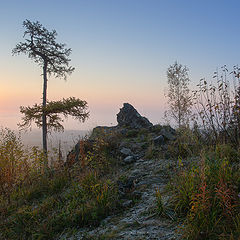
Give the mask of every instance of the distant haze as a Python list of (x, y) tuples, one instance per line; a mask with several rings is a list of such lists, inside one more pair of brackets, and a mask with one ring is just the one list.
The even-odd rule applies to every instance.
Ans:
[[(75, 145), (78, 141), (78, 140), (83, 138), (90, 133), (90, 131), (78, 130), (66, 130), (66, 131), (58, 133), (53, 133), (48, 135), (48, 148), (50, 151), (54, 149), (58, 149), (60, 144), (63, 155), (64, 159), (70, 150), (71, 151)], [(31, 147), (36, 146), (40, 148), (42, 147), (42, 140), (41, 131), (39, 130), (32, 130), (21, 134), (21, 138), (23, 142), (26, 147)]]
[(218, 68), (226, 64), (230, 73), (233, 66), (239, 64), (239, 45), (240, 33), (239, 29), (240, 15), (240, 1), (232, 0), (225, 1), (213, 0), (209, 1), (177, 0), (166, 1), (162, 0), (123, 0), (119, 1), (103, 0), (80, 0), (56, 1), (42, 0), (40, 5), (36, 1), (22, 0), (2, 1), (0, 11), (1, 38), (0, 51), (0, 66), (1, 70), (0, 87), (0, 126), (16, 129), (22, 117), (19, 111), (19, 106), (31, 106), (42, 102), (42, 69), (25, 55), (12, 56), (11, 52), (18, 42), (24, 41), (23, 37), (24, 29), (21, 25), (26, 18), (32, 21), (38, 21), (49, 30), (55, 29), (58, 33), (57, 42), (66, 43), (67, 48), (72, 48), (71, 60), (70, 64), (76, 68), (74, 72), (66, 81), (49, 76), (48, 89), (48, 100), (51, 101), (72, 96), (88, 101), (90, 117), (84, 124), (70, 118), (64, 122), (65, 129), (85, 130), (100, 125), (116, 125), (116, 115), (124, 102), (128, 102), (136, 108), (142, 116), (146, 116), (153, 124), (161, 122), (167, 107), (164, 93), (167, 87), (167, 68), (176, 61), (188, 67), (193, 89), (204, 76), (208, 81), (212, 80), (213, 73)]

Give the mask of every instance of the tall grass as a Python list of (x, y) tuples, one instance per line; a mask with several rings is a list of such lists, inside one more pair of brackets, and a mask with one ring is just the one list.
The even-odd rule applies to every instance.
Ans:
[(32, 177), (43, 173), (43, 154), (38, 148), (34, 147), (30, 149), (25, 149), (23, 144), (22, 144), (20, 136), (15, 134), (14, 132), (9, 129), (5, 129), (1, 128), (0, 131), (0, 196), (3, 198), (7, 198), (9, 203), (11, 200), (10, 196), (13, 190), (20, 186), (24, 183), (28, 181), (32, 181)]
[(219, 155), (219, 149), (223, 146), (218, 146), (215, 152), (205, 152), (202, 156), (201, 161), (199, 165), (192, 166), (186, 169), (183, 168), (173, 180), (171, 185), (173, 194), (172, 202), (179, 216), (185, 216), (185, 220), (182, 229), (183, 239), (220, 239), (226, 237), (222, 239), (238, 239), (240, 236), (239, 216), (240, 206), (240, 200), (238, 194), (238, 187), (240, 176), (239, 171), (235, 172), (229, 160), (229, 156), (223, 154)]
[(88, 225), (92, 226), (98, 224), (100, 220), (117, 209), (118, 203), (117, 198), (118, 194), (116, 186), (108, 173), (108, 178), (104, 176), (105, 172), (110, 172), (111, 165), (107, 153), (108, 143), (100, 139), (96, 141), (90, 152), (79, 151), (82, 155), (81, 160), (74, 163), (70, 166), (65, 166), (62, 161), (57, 161), (45, 172), (43, 163), (44, 155), (36, 148), (25, 150), (20, 138), (15, 135), (10, 129), (2, 129), (0, 133), (0, 169), (1, 173), (0, 206), (0, 239), (54, 239), (69, 230), (81, 227)]
[[(230, 143), (238, 146), (240, 142), (240, 97), (240, 70), (237, 66), (233, 67), (233, 71), (229, 74), (227, 67), (223, 66), (220, 71), (214, 72), (213, 80), (210, 84), (205, 79), (201, 79), (197, 86), (198, 88), (193, 93), (193, 98), (194, 106), (196, 110), (197, 116), (200, 121), (205, 133), (206, 140), (211, 144), (222, 143)], [(232, 81), (228, 80), (232, 77)]]
[[(224, 65), (220, 71), (215, 71), (212, 83), (208, 83), (205, 79), (201, 79), (197, 86), (197, 90), (193, 92), (193, 101), (196, 111), (194, 129), (178, 129), (178, 138), (169, 148), (170, 153), (175, 157), (179, 159), (195, 156), (199, 156), (200, 162), (184, 161), (191, 165), (186, 167), (182, 163), (171, 181), (172, 201), (172, 206), (183, 222), (181, 228), (179, 229), (182, 234), (182, 239), (240, 239), (240, 199), (239, 195), (240, 187), (240, 173), (239, 169), (240, 157), (239, 151), (240, 137), (240, 69), (235, 66), (230, 74)], [(228, 80), (232, 77), (232, 81)]]

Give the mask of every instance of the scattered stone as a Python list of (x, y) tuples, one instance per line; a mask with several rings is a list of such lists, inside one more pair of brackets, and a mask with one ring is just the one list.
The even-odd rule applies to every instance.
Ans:
[(122, 182), (124, 181), (117, 181), (119, 192), (124, 193), (124, 194), (130, 192), (135, 188), (135, 184), (136, 180), (134, 177), (129, 177), (126, 181)]
[(138, 160), (146, 154), (143, 152), (139, 152), (141, 153), (134, 154), (133, 156), (135, 160)]
[[(136, 178), (138, 178), (142, 175), (141, 171), (137, 168), (136, 168), (132, 170), (131, 175)], [(140, 161), (140, 160), (139, 159), (139, 161)]]
[(135, 158), (132, 156), (126, 156), (128, 157), (124, 158), (123, 162), (126, 164), (130, 164), (134, 162), (135, 162)]
[(168, 127), (162, 128), (160, 132), (161, 135), (167, 140), (173, 141), (176, 140), (176, 133), (174, 129), (173, 130), (170, 126)]
[(133, 155), (132, 151), (128, 148), (123, 147), (120, 151), (120, 153), (124, 156), (132, 156)]
[(125, 200), (122, 204), (123, 209), (124, 208), (128, 208), (132, 206), (133, 204), (133, 200)]
[(156, 146), (160, 146), (164, 144), (165, 142), (164, 143), (164, 139), (163, 135), (161, 135), (156, 137), (153, 139), (154, 146), (155, 145)]
[(119, 113), (117, 115), (117, 121), (119, 126), (124, 127), (129, 127), (135, 129), (144, 128), (148, 128), (154, 125), (145, 117), (142, 117), (132, 105), (128, 103), (124, 103), (123, 106), (123, 108), (121, 108)]

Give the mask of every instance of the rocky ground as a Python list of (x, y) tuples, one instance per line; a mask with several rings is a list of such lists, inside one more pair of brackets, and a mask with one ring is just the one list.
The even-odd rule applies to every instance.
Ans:
[[(178, 239), (178, 236), (176, 232), (177, 227), (177, 223), (166, 216), (158, 216), (156, 213), (156, 191), (157, 187), (162, 193), (163, 201), (167, 205), (168, 197), (168, 193), (165, 191), (171, 175), (174, 174), (173, 169), (176, 161), (168, 159), (164, 159), (154, 158), (148, 159), (145, 157), (147, 149), (140, 152), (131, 152), (138, 157), (140, 155), (145, 155), (129, 163), (124, 162), (127, 157), (123, 157), (123, 164), (118, 174), (125, 177), (125, 183), (119, 182), (119, 190), (122, 194), (121, 199), (122, 205), (125, 209), (119, 214), (110, 216), (103, 220), (99, 227), (93, 229), (84, 228), (70, 238), (61, 238), (64, 239)], [(133, 142), (128, 142), (128, 145), (135, 145), (135, 139), (132, 139)], [(131, 148), (121, 148), (126, 150)]]
[[(173, 213), (158, 215), (156, 209), (156, 192), (157, 188), (162, 194), (162, 201), (166, 207), (169, 199), (169, 192), (165, 191), (171, 176), (174, 172), (176, 160), (167, 158), (167, 152), (168, 146), (175, 137), (174, 130), (168, 127), (153, 126), (144, 119), (139, 121), (140, 116), (134, 109), (134, 113), (137, 117), (137, 120), (133, 117), (128, 121), (134, 122), (136, 130), (136, 124), (143, 122), (145, 129), (144, 131), (141, 130), (125, 131), (125, 136), (120, 143), (117, 151), (117, 155), (120, 163), (116, 178), (119, 179), (117, 182), (119, 189), (121, 205), (123, 209), (117, 215), (116, 213), (104, 219), (97, 228), (83, 228), (70, 236), (63, 235), (61, 239), (128, 239), (163, 239), (180, 239), (177, 230), (178, 225), (174, 218)], [(118, 113), (118, 119), (123, 118), (126, 124), (126, 117)], [(125, 116), (131, 116), (131, 113), (127, 112)], [(105, 127), (101, 130), (112, 130)]]
[[(115, 216), (110, 216), (102, 222), (102, 224), (97, 228), (93, 230), (89, 230), (83, 229), (75, 235), (76, 239), (96, 239), (105, 237), (107, 239), (163, 239), (178, 239), (176, 232), (177, 224), (166, 217), (162, 217), (155, 214), (154, 208), (156, 207), (156, 199), (155, 197), (156, 187), (163, 191), (167, 183), (167, 178), (163, 175), (164, 168), (168, 165), (163, 162), (160, 165), (159, 161), (151, 160), (145, 160), (139, 159), (129, 171), (130, 175), (139, 178), (135, 191), (139, 191), (141, 194), (141, 198), (132, 207), (130, 206), (124, 211), (122, 213)], [(130, 205), (132, 200), (127, 200), (126, 204)]]

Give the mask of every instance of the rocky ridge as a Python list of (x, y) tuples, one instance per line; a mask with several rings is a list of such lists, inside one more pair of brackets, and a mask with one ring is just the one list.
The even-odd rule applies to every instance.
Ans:
[[(61, 239), (127, 239), (131, 240), (136, 239), (180, 239), (176, 232), (177, 223), (173, 221), (173, 215), (163, 216), (158, 216), (155, 211), (156, 205), (156, 188), (162, 193), (162, 198), (165, 205), (168, 201), (169, 197), (165, 190), (171, 174), (173, 174), (173, 169), (175, 165), (175, 161), (167, 158), (168, 143), (176, 139), (176, 131), (169, 126), (152, 125), (147, 119), (143, 117), (129, 104), (125, 104), (117, 116), (118, 125), (114, 127), (98, 127), (94, 129), (90, 142), (103, 131), (108, 133), (115, 132), (120, 132), (123, 136), (115, 155), (119, 162), (119, 171), (116, 177), (119, 190), (119, 194), (121, 205), (124, 210), (117, 214), (112, 215), (103, 220), (98, 228), (82, 228), (72, 236), (67, 238), (63, 236)], [(75, 154), (79, 152), (76, 144), (75, 149)], [(131, 117), (127, 116), (129, 109)]]

